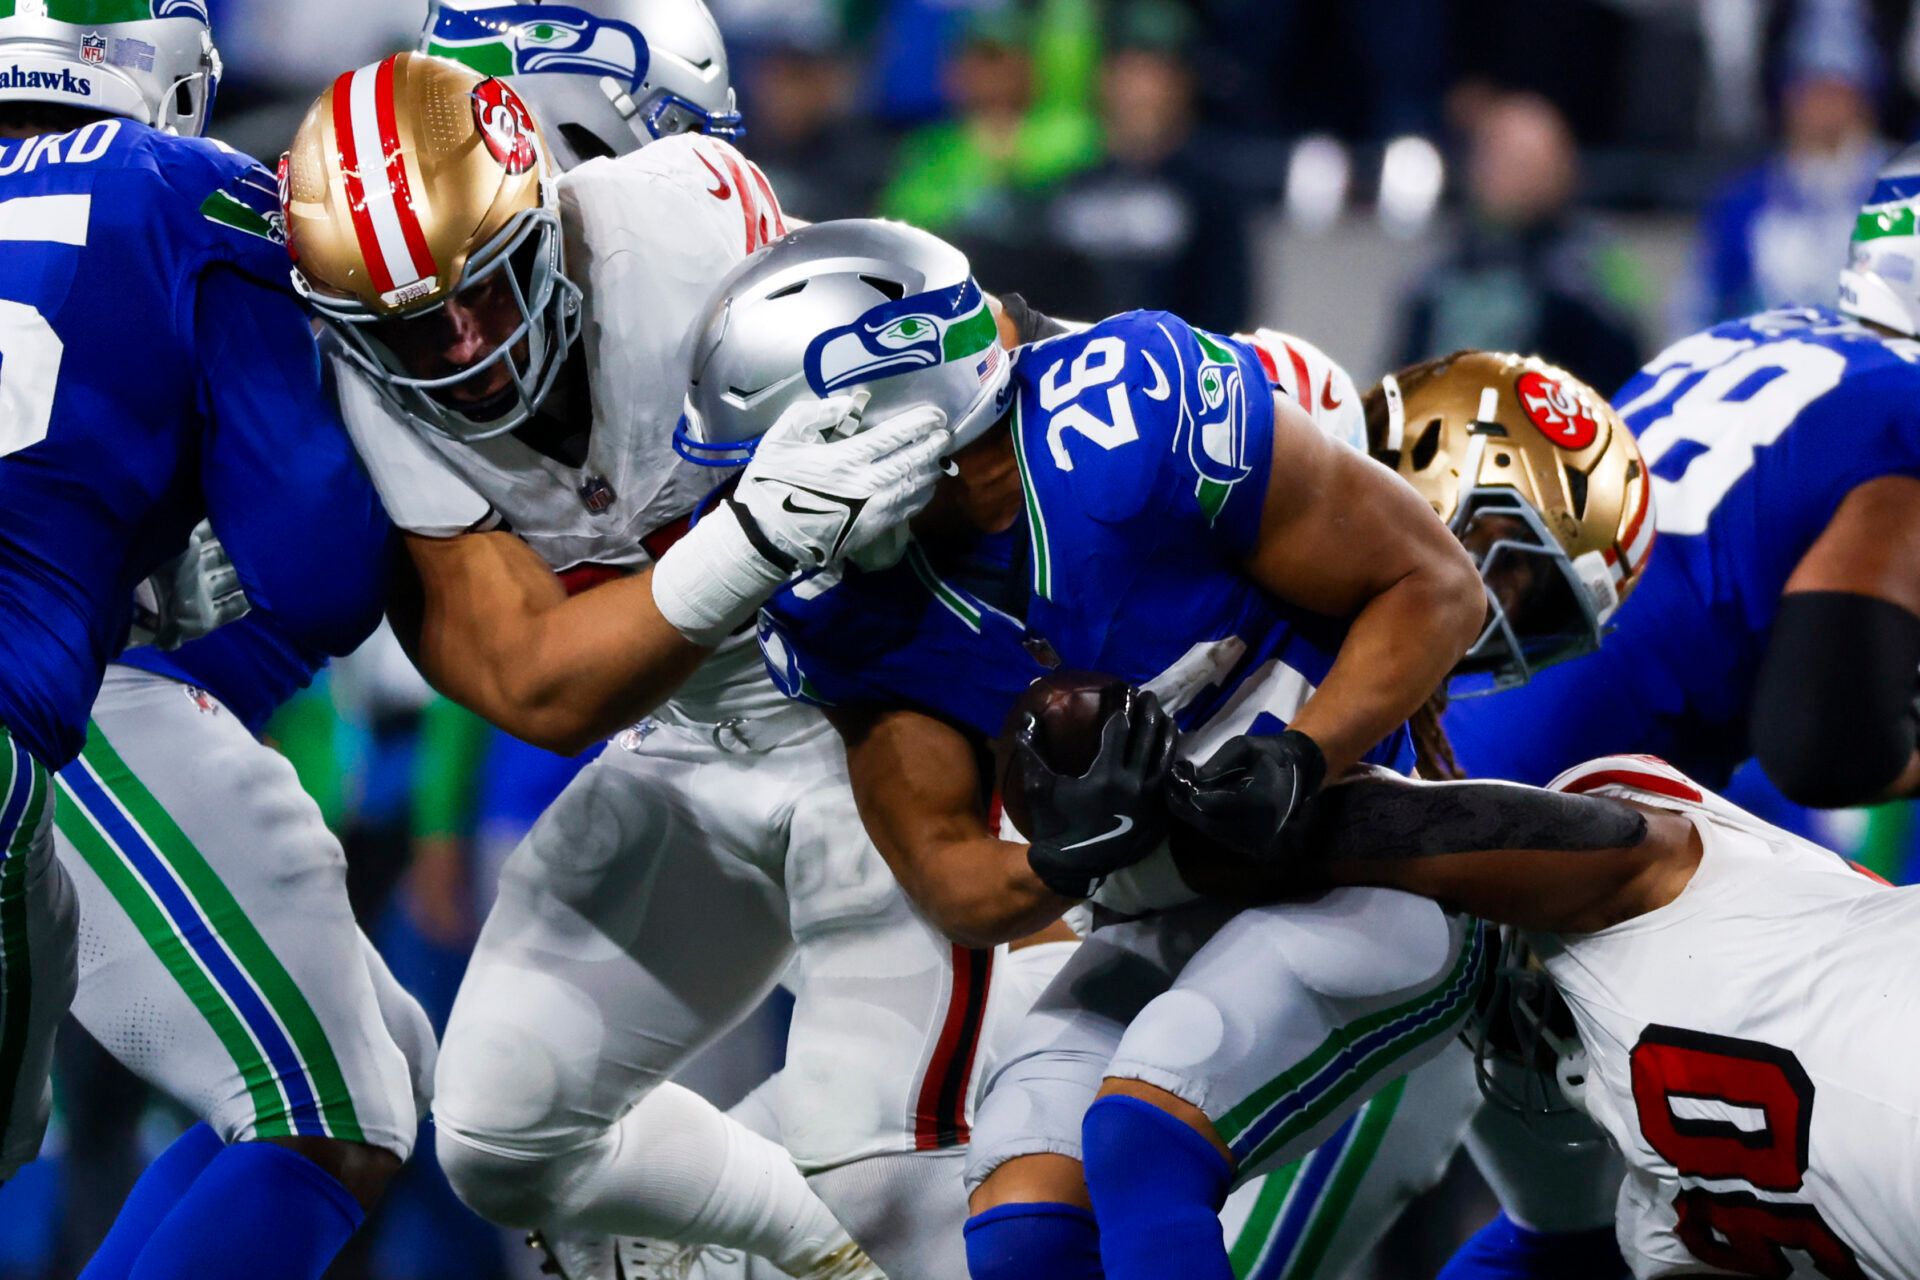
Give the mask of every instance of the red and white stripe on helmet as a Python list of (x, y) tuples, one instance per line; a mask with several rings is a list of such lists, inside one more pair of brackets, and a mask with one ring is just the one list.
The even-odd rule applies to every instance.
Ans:
[(1254, 349), (1275, 391), (1295, 401), (1327, 434), (1365, 453), (1367, 442), (1364, 414), (1355, 384), (1344, 368), (1314, 344), (1296, 336), (1263, 327), (1251, 333), (1234, 336)]
[(342, 74), (335, 83), (332, 102), (339, 159), (356, 236), (371, 280), (386, 305), (399, 306), (438, 289), (438, 270), (415, 209), (406, 158), (401, 151), (396, 120), (393, 57), (374, 65)]

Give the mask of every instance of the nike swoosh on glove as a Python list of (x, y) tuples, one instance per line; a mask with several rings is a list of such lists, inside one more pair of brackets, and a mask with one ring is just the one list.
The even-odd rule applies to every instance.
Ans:
[(1181, 761), (1172, 768), (1167, 797), (1171, 815), (1232, 851), (1257, 862), (1275, 859), (1283, 855), (1326, 776), (1326, 761), (1318, 744), (1304, 733), (1290, 729), (1278, 735), (1239, 735), (1227, 741), (1205, 764), (1196, 767), (1189, 761)]
[(136, 587), (133, 624), (128, 645), (149, 645), (170, 651), (245, 615), (251, 608), (232, 562), (208, 522), (203, 520), (191, 533), (187, 549)]
[(861, 420), (869, 394), (864, 391), (791, 405), (762, 438), (733, 496), (721, 502), (663, 555), (650, 576), (654, 600), (662, 616), (691, 643), (716, 646), (746, 623), (764, 602), (802, 569), (826, 566), (889, 537), (926, 504), (939, 477), (939, 459), (951, 441), (943, 413), (932, 406), (907, 410), (871, 426)]
[(908, 408), (877, 422), (863, 421), (866, 391), (790, 405), (761, 440), (734, 496), (763, 539), (802, 568), (822, 567), (859, 554), (890, 535), (926, 505), (941, 474), (938, 463), (950, 440), (944, 412), (931, 405)]
[(1146, 857), (1163, 841), (1167, 822), (1164, 793), (1177, 737), (1175, 726), (1153, 693), (1126, 686), (1113, 691), (1114, 705), (1102, 726), (1099, 751), (1083, 776), (1055, 773), (1034, 745), (1039, 722), (1029, 712), (1015, 731), (1013, 749), (1021, 758), (1020, 779), (1030, 818), (1029, 865), (1049, 890), (1074, 899), (1089, 897), (1105, 877)]

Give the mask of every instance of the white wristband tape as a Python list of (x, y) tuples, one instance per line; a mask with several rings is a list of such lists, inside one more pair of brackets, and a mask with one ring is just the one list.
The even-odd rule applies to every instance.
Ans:
[(723, 502), (706, 515), (655, 564), (651, 579), (654, 599), (663, 617), (691, 642), (711, 648), (727, 638), (787, 581), (787, 574), (767, 561), (753, 546), (731, 506)]

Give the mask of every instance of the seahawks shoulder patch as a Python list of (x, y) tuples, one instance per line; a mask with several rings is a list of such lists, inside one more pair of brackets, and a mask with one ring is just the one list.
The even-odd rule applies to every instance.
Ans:
[(232, 230), (282, 245), (286, 242), (284, 217), (281, 209), (277, 181), (262, 167), (256, 165), (209, 193), (199, 210), (207, 220)]

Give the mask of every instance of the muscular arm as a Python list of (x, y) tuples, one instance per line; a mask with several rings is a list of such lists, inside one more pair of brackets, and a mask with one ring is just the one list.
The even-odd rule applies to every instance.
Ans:
[(1475, 639), (1485, 619), (1486, 601), (1477, 572), (1461, 545), (1412, 489), (1384, 467), (1330, 440), (1297, 407), (1276, 399), (1273, 465), (1256, 547), (1245, 568), (1273, 595), (1320, 613), (1352, 619), (1347, 636), (1326, 678), (1290, 724), (1315, 740), (1326, 757), (1329, 777), (1339, 775), (1413, 713), (1434, 692)]
[(1435, 900), (1452, 909), (1537, 931), (1591, 932), (1645, 913), (1674, 900), (1690, 878), (1701, 854), (1696, 833), (1683, 817), (1614, 800), (1497, 783), (1426, 783), (1371, 769), (1355, 780), (1328, 787), (1319, 795), (1289, 859), (1262, 868), (1214, 856), (1189, 834), (1176, 830), (1173, 843), (1183, 875), (1195, 890), (1240, 901), (1268, 900), (1340, 884), (1395, 888)]
[(389, 613), (398, 636), (427, 680), (447, 696), (521, 739), (563, 754), (573, 754), (638, 719), (662, 701), (712, 652), (685, 639), (657, 610), (647, 572), (607, 583), (571, 597), (545, 562), (519, 538), (501, 531), (437, 538), (406, 534)]
[(966, 736), (949, 725), (921, 713), (899, 710), (880, 712), (830, 711), (829, 716), (845, 741), (854, 794), (865, 827), (909, 897), (949, 939), (964, 946), (987, 947), (1025, 937), (1056, 921), (1074, 902), (1047, 889), (1029, 868), (1027, 845), (998, 839), (987, 825), (976, 757)]
[(1772, 780), (1795, 801), (1826, 808), (1920, 794), (1920, 707), (1920, 478), (1886, 475), (1853, 489), (1788, 580), (1755, 689), (1751, 718), (1754, 750)]

